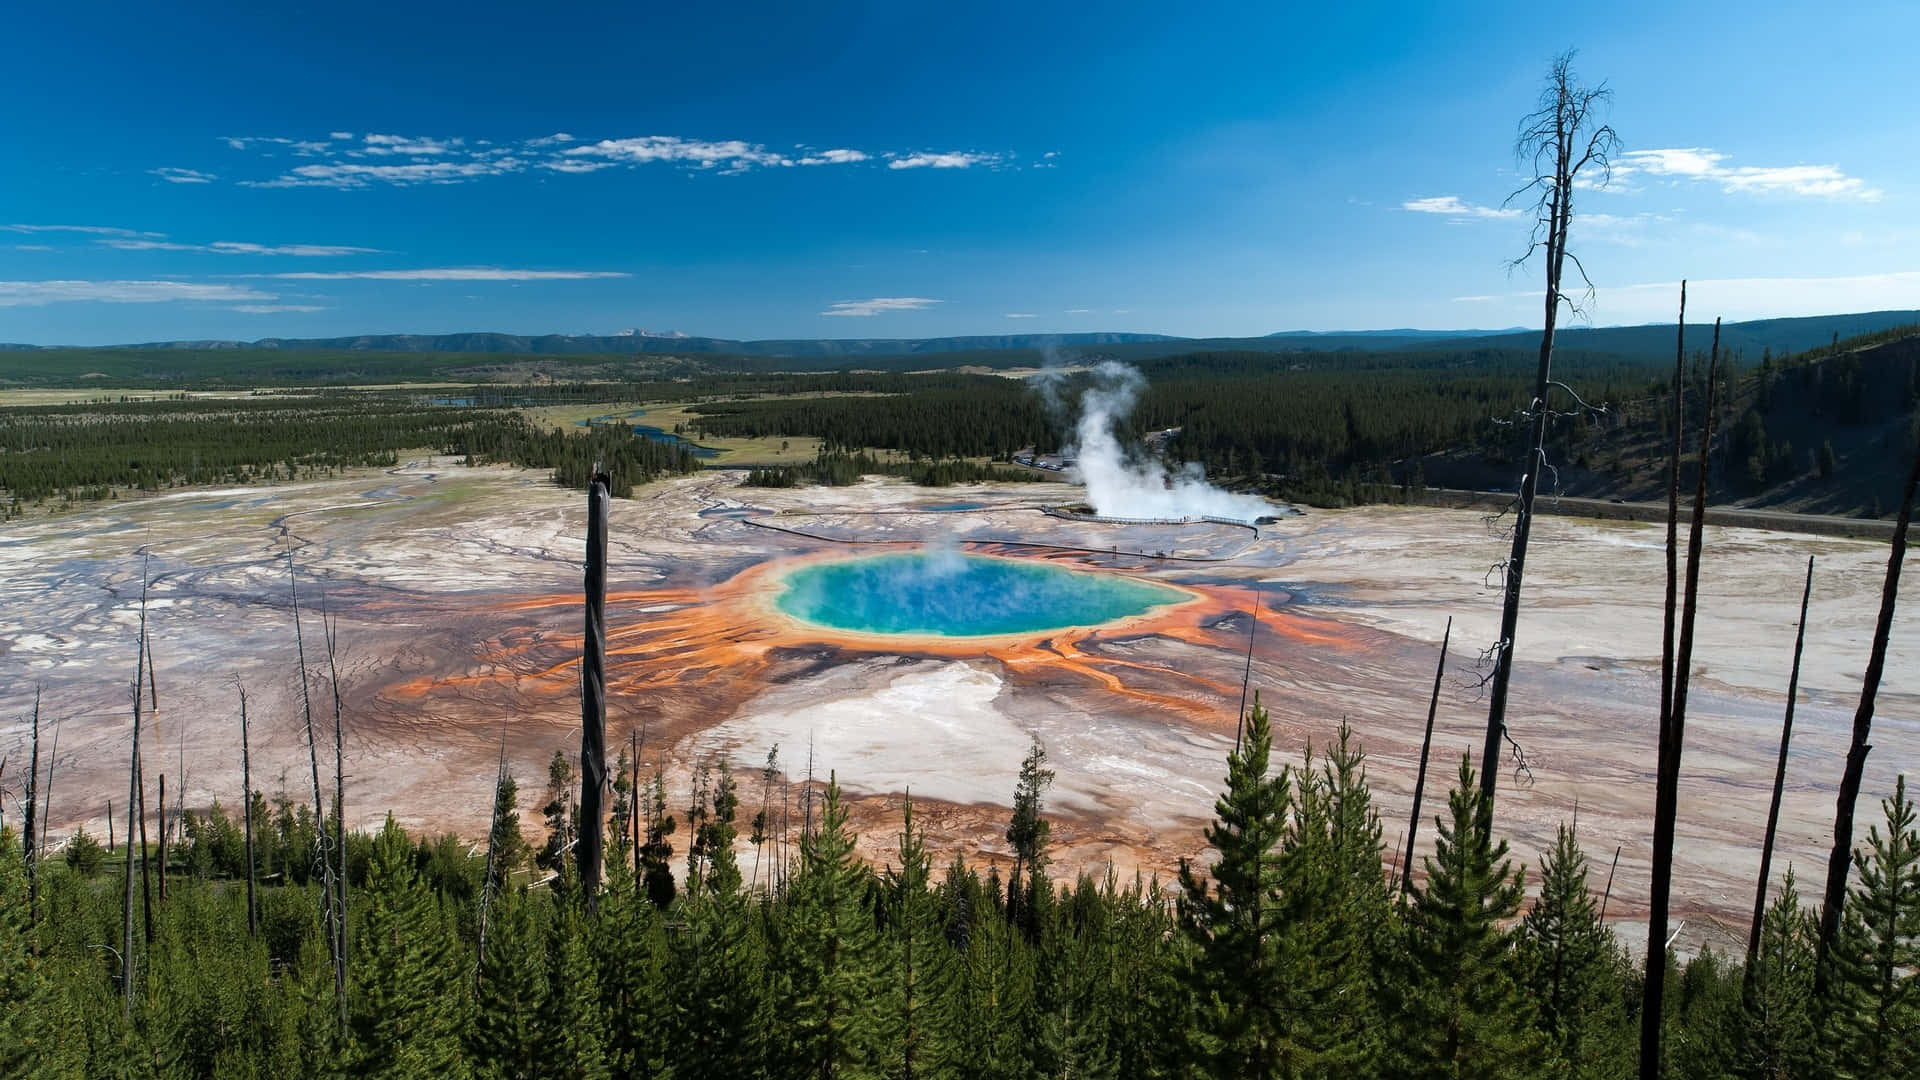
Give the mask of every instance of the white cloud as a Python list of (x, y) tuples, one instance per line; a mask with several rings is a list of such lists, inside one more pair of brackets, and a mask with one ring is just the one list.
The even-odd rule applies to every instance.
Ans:
[(1726, 193), (1777, 194), (1822, 198), (1876, 201), (1885, 193), (1858, 177), (1850, 176), (1835, 165), (1749, 166), (1728, 166), (1726, 153), (1702, 147), (1639, 150), (1625, 153), (1612, 170), (1617, 177), (1640, 175), (1689, 181), (1718, 183)]
[(1028, 319), (1037, 317), (1032, 313), (1007, 313), (1004, 317), (1010, 319)]
[(168, 241), (114, 237), (103, 239), (97, 242), (121, 250), (156, 250), (224, 254), (274, 255), (300, 257), (327, 257), (384, 253), (379, 249), (339, 245), (292, 244), (282, 245), (265, 245), (254, 243), (221, 241), (203, 245)]
[(385, 280), (408, 281), (530, 281), (629, 278), (631, 274), (624, 272), (567, 270), (538, 270), (479, 267), (320, 272), (316, 271), (250, 275), (259, 277), (286, 280)]
[(464, 145), (465, 140), (460, 138), (442, 139), (384, 134), (368, 134), (363, 137), (361, 147), (347, 152), (352, 155), (401, 156), (438, 156), (453, 153)]
[(541, 168), (565, 174), (577, 174), (588, 173), (618, 166), (619, 162), (604, 160), (583, 160), (564, 158), (558, 158), (540, 163)]
[(1519, 217), (1524, 212), (1516, 208), (1496, 208), (1467, 203), (1456, 196), (1448, 195), (1407, 200), (1400, 205), (1402, 210), (1421, 213), (1444, 215), (1456, 219), (1478, 218), (1483, 219), (1507, 219)]
[(152, 303), (176, 301), (272, 301), (277, 296), (244, 285), (199, 283), (164, 280), (52, 280), (48, 281), (0, 281), (0, 307), (39, 306), (62, 302), (90, 301), (113, 303)]
[(0, 226), (0, 231), (7, 231), (23, 233), (70, 232), (102, 236), (164, 238), (164, 233), (139, 231), (116, 227), (81, 225), (60, 225), (8, 224)]
[(237, 312), (253, 314), (301, 313), (307, 313), (328, 310), (325, 306), (301, 304), (243, 304), (234, 306), (230, 309)]
[[(1013, 159), (1009, 154), (968, 151), (873, 152), (849, 147), (816, 148), (803, 144), (783, 150), (741, 139), (716, 140), (657, 135), (584, 141), (567, 131), (515, 141), (370, 133), (356, 137), (350, 132), (330, 132), (326, 141), (271, 137), (226, 137), (221, 141), (234, 150), (325, 159), (295, 167), (275, 177), (239, 181), (246, 186), (360, 188), (376, 185), (450, 184), (537, 169), (560, 174), (585, 174), (620, 165), (633, 167), (660, 162), (729, 176), (757, 169), (886, 163), (888, 170), (1010, 167)], [(184, 182), (218, 179), (213, 174), (183, 169), (167, 169), (168, 178)], [(1049, 150), (1028, 167), (1051, 168), (1059, 152)]]
[(888, 154), (888, 169), (895, 170), (922, 168), (949, 169), (964, 169), (979, 165), (989, 166), (999, 164), (1003, 159), (1003, 155), (964, 151), (950, 152), (919, 152), (903, 155)]
[(214, 174), (186, 168), (162, 167), (149, 170), (149, 173), (172, 183), (197, 184), (209, 183), (219, 178)]
[(16, 244), (11, 246), (13, 250), (39, 252), (50, 252), (56, 250), (53, 246), (49, 245), (35, 244)]
[(1065, 309), (1065, 314), (1087, 314), (1091, 313), (1091, 309), (1081, 308), (1075, 308), (1073, 309)]
[(280, 177), (265, 181), (242, 181), (246, 186), (265, 187), (326, 187), (342, 189), (366, 187), (373, 181), (403, 186), (426, 183), (458, 183), (467, 180), (519, 171), (526, 163), (514, 157), (490, 160), (458, 162), (419, 162), (402, 165), (372, 165), (344, 162), (299, 166)]
[(828, 316), (846, 316), (861, 317), (874, 316), (885, 312), (921, 310), (944, 301), (936, 299), (916, 297), (877, 297), (864, 300), (837, 301), (831, 304), (829, 309), (818, 314)]

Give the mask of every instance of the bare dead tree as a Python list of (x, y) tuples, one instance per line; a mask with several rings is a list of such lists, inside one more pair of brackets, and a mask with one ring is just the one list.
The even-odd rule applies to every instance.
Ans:
[(585, 573), (585, 617), (581, 682), (582, 706), (580, 824), (576, 855), (581, 886), (590, 912), (596, 911), (602, 864), (602, 796), (607, 784), (605, 736), (605, 600), (608, 545), (609, 478), (596, 467), (589, 489)]
[(1413, 795), (1410, 823), (1406, 834), (1405, 861), (1399, 884), (1399, 891), (1403, 897), (1409, 887), (1412, 874), (1423, 793), (1439, 696), (1445, 669), (1452, 621), (1449, 616), (1443, 636), (1443, 641), (1437, 663)]
[(243, 833), (247, 871), (247, 908), (249, 937), (257, 934), (256, 868), (254, 846), (253, 796), (250, 775), (249, 734), (246, 693), (236, 674), (235, 681), (239, 696), (243, 779)]
[(135, 900), (133, 835), (137, 796), (140, 786), (140, 739), (147, 639), (146, 630), (146, 596), (147, 582), (146, 563), (143, 558), (143, 575), (136, 663), (136, 676), (132, 689), (132, 717), (133, 721), (129, 770), (129, 785), (127, 837), (124, 880), (121, 973), (123, 997), (123, 1019), (130, 1021), (136, 976), (133, 923)]
[(334, 928), (337, 940), (336, 952), (340, 962), (336, 976), (341, 1026), (346, 1024), (347, 998), (346, 976), (349, 962), (346, 848), (344, 828), (343, 711), (337, 660), (337, 616), (329, 613), (323, 584), (321, 588), (321, 615), (333, 710), (334, 774), (334, 802), (333, 847), (336, 866), (334, 877)]
[(36, 813), (39, 766), (40, 719), (41, 691), (36, 687), (31, 726), (31, 745), (28, 775), (24, 790), (24, 828), (23, 839), (24, 869), (28, 884), (29, 902), (29, 925), (35, 924), (37, 909), (37, 886), (36, 863), (37, 848)]
[(1678, 601), (1678, 532), (1679, 480), (1685, 419), (1684, 405), (1686, 280), (1681, 281), (1675, 370), (1672, 394), (1672, 438), (1669, 464), (1668, 509), (1665, 560), (1666, 573), (1664, 607), (1662, 667), (1659, 722), (1663, 730), (1672, 712), (1673, 671)]
[(158, 778), (158, 801), (157, 810), (159, 841), (160, 867), (158, 892), (160, 901), (164, 904), (167, 898), (168, 838), (166, 802), (166, 777), (161, 773)]
[(634, 738), (634, 732), (626, 732), (626, 741), (632, 750), (632, 762), (628, 766), (634, 773), (628, 782), (635, 790), (630, 798), (634, 799), (634, 807), (628, 810), (628, 819), (632, 819), (632, 827), (628, 831), (634, 847), (634, 876), (639, 876), (639, 756), (647, 747), (647, 721), (639, 721), (639, 738)]
[(298, 669), (315, 813), (316, 845), (321, 877), (323, 925), (333, 964), (341, 1035), (345, 1035), (345, 971), (344, 958), (340, 951), (333, 881), (334, 868), (326, 819), (326, 805), (322, 792), (318, 768), (318, 749), (311, 701), (309, 671), (304, 651), (304, 639), (297, 592), (297, 578), (293, 549), (288, 547), (290, 598), (295, 631)]
[(1598, 915), (1596, 920), (1604, 926), (1604, 919), (1619, 858), (1623, 845), (1616, 845), (1616, 850), (1614, 854)]
[[(40, 819), (40, 845), (42, 850), (47, 850), (51, 816), (51, 800), (54, 776), (58, 761), (58, 743), (62, 724), (60, 719), (56, 717), (48, 765)], [(36, 686), (36, 712), (39, 706), (39, 688)]]
[(505, 788), (507, 777), (506, 744), (506, 726), (503, 720), (495, 787), (493, 795), (481, 894), (479, 899), (474, 974), (474, 983), (478, 986), (484, 960), (490, 903), (496, 884), (498, 852), (496, 843), (500, 827), (501, 794)]
[(1759, 950), (1769, 888), (1770, 868), (1786, 774), (1804, 642), (1814, 563), (1814, 556), (1808, 556), (1806, 578), (1787, 692), (1785, 710), (1773, 789), (1761, 853), (1755, 904), (1748, 940), (1743, 981), (1743, 993), (1750, 1001), (1754, 986), (1755, 963)]
[(1262, 595), (1256, 588), (1243, 675), (1242, 695), (1237, 715), (1235, 751), (1236, 756), (1240, 751), (1246, 720), (1246, 702), (1250, 681), (1255, 638), (1257, 634)]
[(1877, 695), (1884, 668), (1916, 492), (1920, 485), (1920, 447), (1916, 447), (1891, 543), (1881, 605), (1863, 681), (1862, 695), (1855, 715), (1851, 741), (1837, 798), (1833, 835), (1817, 943), (1815, 1000), (1826, 1003), (1831, 978), (1830, 955), (1839, 930), (1850, 866), (1854, 810), (1862, 780)]
[(1682, 755), (1702, 551), (1719, 356), (1720, 323), (1717, 319), (1707, 375), (1706, 408), (1698, 454), (1696, 491), (1690, 526), (1684, 594), (1678, 645), (1674, 661), (1671, 714), (1660, 727), (1657, 766), (1655, 818), (1648, 940), (1642, 1007), (1640, 1076), (1645, 1080), (1659, 1076), (1665, 975), (1665, 943), (1669, 942), (1668, 926), (1679, 769)]
[(1619, 142), (1611, 126), (1599, 124), (1595, 113), (1612, 98), (1606, 86), (1583, 87), (1571, 70), (1572, 51), (1555, 58), (1538, 110), (1522, 119), (1515, 154), (1533, 178), (1509, 197), (1509, 203), (1532, 194), (1534, 223), (1527, 248), (1513, 264), (1518, 267), (1540, 251), (1545, 275), (1544, 320), (1534, 393), (1529, 409), (1531, 427), (1510, 552), (1505, 565), (1502, 622), (1493, 660), (1488, 725), (1480, 774), (1485, 814), (1492, 815), (1502, 740), (1507, 737), (1506, 716), (1525, 563), (1540, 476), (1547, 468), (1545, 442), (1552, 390), (1566, 388), (1551, 379), (1556, 323), (1563, 303), (1577, 315), (1585, 302), (1564, 292), (1564, 268), (1570, 260), (1589, 298), (1593, 288), (1580, 263), (1568, 250), (1576, 187), (1587, 170), (1598, 171), (1600, 185), (1610, 177), (1610, 159)]

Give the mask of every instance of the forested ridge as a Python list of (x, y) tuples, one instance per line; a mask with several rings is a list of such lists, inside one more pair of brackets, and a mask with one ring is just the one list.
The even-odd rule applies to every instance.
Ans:
[[(700, 768), (683, 816), (622, 756), (607, 825), (608, 885), (589, 907), (572, 876), (570, 849), (580, 829), (569, 762), (556, 754), (542, 801), (546, 840), (532, 851), (521, 838), (515, 782), (503, 774), (487, 853), (450, 837), (411, 837), (395, 823), (347, 838), (348, 918), (345, 1012), (338, 1011), (317, 868), (327, 839), (311, 808), (254, 794), (251, 857), (240, 823), (218, 805), (185, 820), (156, 858), (164, 898), (128, 910), (134, 979), (130, 1002), (119, 985), (124, 859), (82, 833), (40, 863), (32, 898), (12, 818), (0, 839), (0, 1076), (871, 1077), (1630, 1076), (1639, 997), (1635, 968), (1598, 916), (1603, 899), (1570, 824), (1537, 868), (1520, 867), (1494, 835), (1467, 762), (1438, 816), (1438, 850), (1412, 884), (1389, 877), (1362, 750), (1343, 727), (1325, 747), (1277, 766), (1267, 713), (1255, 702), (1207, 831), (1211, 854), (1170, 882), (1048, 876), (1045, 756), (1036, 743), (1018, 777), (1006, 838), (1014, 862), (932, 864), (907, 799), (884, 867), (858, 861), (838, 783), (790, 785), (769, 768), (744, 782), (721, 761)], [(1753, 971), (1708, 950), (1675, 969), (1666, 1012), (1666, 1074), (1677, 1077), (1900, 1076), (1920, 1060), (1920, 839), (1903, 782), (1859, 852), (1828, 1000), (1811, 996), (1812, 923), (1790, 880), (1770, 909)], [(262, 886), (249, 919), (248, 857)]]
[(110, 402), (0, 409), (0, 488), (8, 517), (44, 500), (101, 500), (123, 491), (154, 491), (179, 485), (237, 483), (327, 475), (344, 466), (396, 466), (400, 451), (419, 450), (462, 456), (470, 463), (500, 462), (553, 470), (556, 482), (583, 489), (596, 460), (611, 474), (617, 495), (629, 494), (634, 484), (700, 467), (688, 449), (633, 437), (627, 429), (542, 430), (514, 411), (433, 405), (408, 400), (338, 395), (330, 397), (291, 399), (282, 397)]

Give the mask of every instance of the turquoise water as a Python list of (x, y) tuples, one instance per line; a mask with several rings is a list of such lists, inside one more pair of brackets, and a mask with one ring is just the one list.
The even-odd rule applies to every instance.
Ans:
[(805, 566), (788, 574), (775, 606), (788, 615), (832, 628), (863, 633), (953, 636), (1007, 635), (1105, 623), (1186, 599), (1188, 594), (1168, 587), (1117, 575), (1070, 570), (1044, 563), (943, 552), (918, 552), (872, 556)]

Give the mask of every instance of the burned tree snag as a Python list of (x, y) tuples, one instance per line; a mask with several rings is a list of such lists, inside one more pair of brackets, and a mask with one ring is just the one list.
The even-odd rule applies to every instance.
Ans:
[(1889, 563), (1884, 580), (1882, 601), (1863, 681), (1862, 695), (1855, 715), (1852, 736), (1836, 804), (1833, 836), (1819, 925), (1815, 979), (1815, 1000), (1826, 1002), (1831, 974), (1830, 954), (1839, 930), (1850, 865), (1854, 810), (1862, 780), (1877, 695), (1884, 668), (1917, 486), (1920, 487), (1920, 447), (1916, 447), (1890, 547)]
[(605, 614), (606, 568), (608, 548), (607, 519), (610, 498), (608, 477), (596, 470), (588, 492), (588, 522), (585, 567), (585, 623), (581, 676), (582, 716), (580, 817), (581, 823), (576, 852), (581, 886), (590, 911), (596, 909), (602, 865), (602, 794), (607, 785), (605, 735)]
[(1673, 664), (1671, 712), (1660, 725), (1657, 766), (1652, 877), (1642, 1016), (1639, 1074), (1643, 1080), (1651, 1080), (1660, 1074), (1664, 987), (1679, 767), (1682, 755), (1702, 551), (1718, 369), (1720, 324), (1717, 319), (1707, 374), (1706, 408), (1698, 453), (1696, 497), (1691, 516), (1686, 574), (1678, 644)]
[(1546, 468), (1545, 444), (1552, 379), (1552, 363), (1557, 320), (1562, 303), (1577, 313), (1580, 304), (1563, 290), (1563, 270), (1569, 259), (1584, 282), (1584, 270), (1567, 249), (1577, 180), (1584, 169), (1598, 170), (1603, 186), (1610, 174), (1610, 156), (1619, 141), (1610, 126), (1597, 123), (1596, 110), (1610, 100), (1611, 92), (1604, 87), (1582, 87), (1571, 70), (1572, 52), (1556, 57), (1538, 109), (1523, 119), (1515, 151), (1523, 166), (1531, 169), (1532, 180), (1508, 197), (1510, 201), (1532, 192), (1535, 221), (1526, 252), (1514, 264), (1522, 264), (1536, 251), (1544, 252), (1544, 318), (1535, 386), (1529, 409), (1531, 429), (1526, 449), (1510, 553), (1504, 565), (1504, 591), (1501, 628), (1491, 654), (1494, 665), (1480, 779), (1484, 800), (1482, 813), (1492, 815), (1511, 678), (1523, 575), (1540, 476)]
[(1438, 658), (1413, 795), (1410, 821), (1405, 840), (1405, 861), (1399, 884), (1399, 891), (1403, 897), (1410, 885), (1424, 787), (1439, 696), (1445, 669), (1452, 620), (1449, 616), (1443, 636), (1443, 642)]
[(1754, 987), (1754, 967), (1760, 944), (1768, 893), (1771, 860), (1774, 847), (1787, 767), (1804, 641), (1814, 562), (1813, 556), (1809, 556), (1788, 688), (1773, 789), (1761, 853), (1754, 910), (1747, 944), (1743, 990), (1749, 998)]

